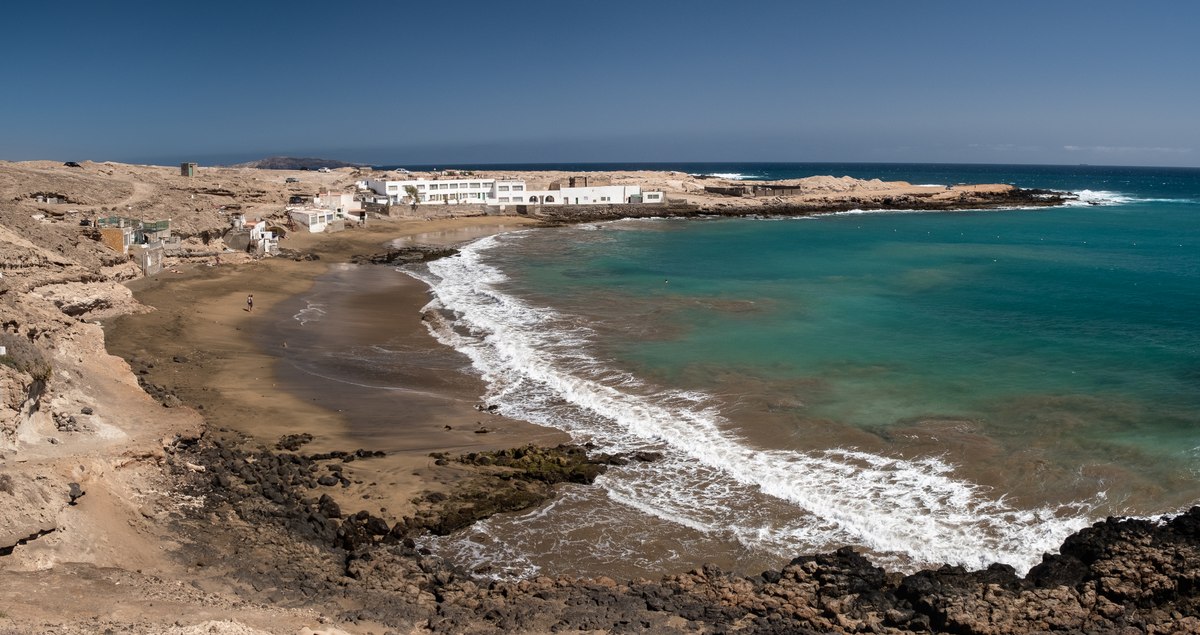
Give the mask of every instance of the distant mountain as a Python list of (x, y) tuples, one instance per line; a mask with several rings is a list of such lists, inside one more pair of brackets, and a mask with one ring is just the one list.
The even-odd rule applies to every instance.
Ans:
[(231, 167), (241, 167), (286, 170), (317, 169), (323, 167), (333, 168), (350, 167), (359, 167), (367, 164), (352, 163), (330, 159), (288, 157), (282, 156), (275, 156), (253, 161), (237, 164)]

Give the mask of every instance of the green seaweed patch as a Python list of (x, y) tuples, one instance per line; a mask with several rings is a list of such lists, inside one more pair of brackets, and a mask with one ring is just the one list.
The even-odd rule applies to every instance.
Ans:
[[(498, 513), (521, 511), (539, 506), (554, 496), (554, 486), (561, 483), (591, 484), (612, 465), (624, 465), (630, 460), (622, 456), (603, 454), (589, 455), (587, 447), (565, 444), (546, 448), (532, 444), (514, 448), (482, 452), (473, 452), (453, 457), (446, 453), (430, 454), (440, 466), (453, 462), (479, 469), (476, 474), (458, 484), (449, 493), (431, 492), (414, 501), (422, 511), (404, 521), (408, 534), (425, 530), (436, 535), (446, 535)], [(639, 460), (653, 460), (653, 455), (635, 457)]]
[(510, 479), (514, 478), (538, 481), (550, 484), (567, 483), (590, 484), (611, 465), (620, 465), (628, 462), (623, 458), (607, 454), (589, 455), (586, 448), (576, 445), (563, 444), (550, 448), (530, 444), (522, 447), (484, 452), (473, 452), (459, 456), (456, 460), (460, 463), (478, 466), (495, 466), (511, 470), (497, 473), (500, 478)]

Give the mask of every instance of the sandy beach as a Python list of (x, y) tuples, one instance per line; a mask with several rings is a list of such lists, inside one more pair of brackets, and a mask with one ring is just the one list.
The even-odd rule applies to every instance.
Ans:
[[(428, 454), (437, 451), (457, 453), (505, 448), (532, 442), (553, 444), (566, 441), (566, 434), (476, 410), (483, 387), (478, 377), (462, 371), (469, 362), (433, 339), (420, 321), (420, 309), (429, 300), (424, 285), (383, 265), (360, 265), (379, 268), (386, 285), (354, 296), (359, 315), (375, 316), (375, 323), (331, 325), (347, 338), (347, 345), (364, 338), (400, 338), (416, 360), (435, 358), (460, 369), (435, 374), (415, 362), (406, 385), (383, 391), (345, 385), (325, 390), (321, 378), (297, 371), (285, 361), (287, 342), (277, 332), (294, 320), (282, 307), (332, 272), (358, 266), (346, 264), (351, 256), (377, 253), (398, 241), (413, 240), (426, 244), (450, 244), (530, 224), (521, 218), (474, 217), (426, 221), (385, 219), (332, 235), (294, 233), (282, 243), (285, 248), (319, 256), (319, 260), (264, 259), (237, 266), (186, 265), (129, 284), (138, 300), (156, 310), (117, 318), (106, 326), (107, 350), (127, 359), (146, 381), (166, 387), (201, 412), (212, 429), (223, 435), (242, 434), (271, 447), (284, 435), (311, 434), (314, 439), (305, 451), (322, 452), (359, 449), (387, 451), (387, 457), (357, 462), (347, 472), (354, 484), (335, 494), (342, 504), (375, 507), (391, 522), (410, 511), (412, 498), (423, 491), (444, 488), (460, 474), (452, 467), (436, 466)], [(351, 420), (346, 413), (352, 405), (356, 411), (380, 414), (373, 422)], [(254, 294), (253, 311), (247, 311), (246, 296)], [(482, 421), (489, 432), (478, 433)]]

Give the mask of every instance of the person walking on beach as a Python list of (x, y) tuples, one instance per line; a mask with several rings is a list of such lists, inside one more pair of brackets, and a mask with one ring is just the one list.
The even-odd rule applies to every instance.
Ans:
[(252, 313), (253, 307), (253, 295), (249, 294), (246, 301), (247, 305), (247, 311)]

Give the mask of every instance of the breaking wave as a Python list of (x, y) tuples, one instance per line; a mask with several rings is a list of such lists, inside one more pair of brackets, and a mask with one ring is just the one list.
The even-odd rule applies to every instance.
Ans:
[(1109, 206), (1136, 203), (1163, 203), (1194, 204), (1198, 203), (1195, 199), (1179, 198), (1146, 198), (1132, 196), (1118, 192), (1102, 190), (1088, 190), (1084, 189), (1074, 193), (1079, 197), (1075, 200), (1066, 201), (1066, 206)]
[(727, 179), (732, 180), (749, 180), (759, 178), (755, 176), (739, 173), (709, 173), (711, 174), (697, 175), (693, 176), (702, 176)]
[(1127, 204), (1137, 201), (1137, 199), (1117, 192), (1101, 190), (1097, 191), (1089, 190), (1081, 190), (1074, 193), (1079, 197), (1075, 200), (1070, 200), (1066, 202), (1066, 206), (1106, 206)]
[(500, 404), (502, 413), (566, 431), (578, 442), (593, 442), (608, 452), (651, 451), (662, 453), (662, 460), (614, 468), (596, 482), (610, 500), (629, 508), (701, 533), (735, 540), (746, 548), (790, 558), (798, 553), (825, 550), (848, 544), (866, 547), (877, 562), (904, 570), (946, 562), (977, 569), (995, 562), (1010, 564), (1023, 574), (1071, 533), (1087, 525), (1092, 503), (1030, 509), (1015, 508), (983, 487), (956, 477), (954, 466), (937, 457), (907, 459), (842, 448), (806, 452), (756, 447), (730, 427), (720, 412), (723, 404), (710, 395), (656, 387), (589, 354), (596, 336), (580, 319), (532, 304), (504, 291), (506, 274), (484, 261), (487, 251), (521, 239), (519, 232), (482, 239), (450, 257), (428, 263), (428, 271), (406, 271), (430, 285), (434, 298), (427, 308), (442, 317), (425, 322), (436, 338), (467, 355), (488, 384), (487, 403)]

